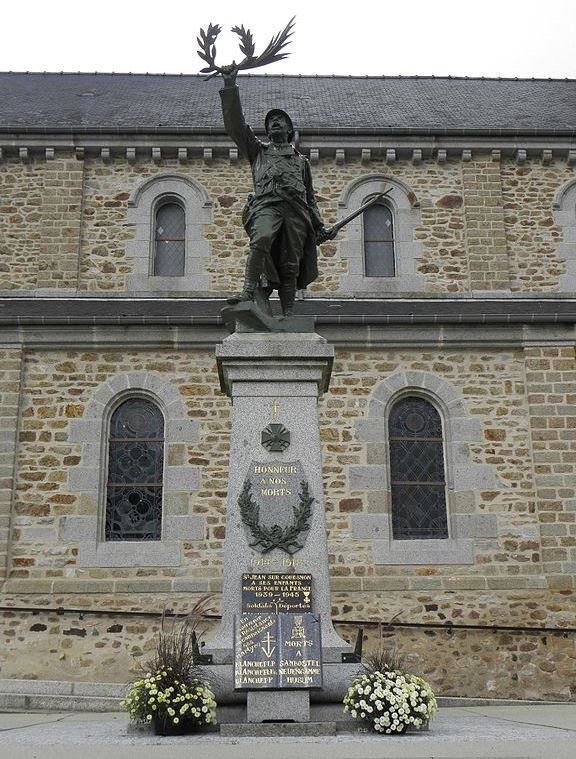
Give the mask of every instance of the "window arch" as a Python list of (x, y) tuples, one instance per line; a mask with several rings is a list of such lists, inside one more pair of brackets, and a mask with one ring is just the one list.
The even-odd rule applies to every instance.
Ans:
[(156, 206), (154, 217), (154, 249), (153, 276), (160, 276), (179, 277), (184, 276), (185, 268), (185, 250), (186, 230), (185, 209), (181, 199), (169, 196), (161, 199)]
[(339, 215), (342, 219), (377, 193), (387, 192), (386, 198), (350, 222), (343, 230), (339, 250), (346, 269), (340, 280), (340, 288), (344, 293), (376, 295), (423, 291), (426, 282), (418, 270), (419, 260), (422, 254), (422, 244), (415, 233), (420, 220), (420, 204), (413, 191), (396, 177), (383, 174), (366, 174), (357, 178), (346, 187), (339, 201)]
[[(127, 241), (125, 250), (127, 262), (132, 265), (132, 272), (127, 275), (126, 283), (129, 290), (137, 291), (174, 292), (205, 291), (210, 289), (210, 274), (206, 271), (210, 256), (210, 244), (205, 233), (206, 225), (212, 222), (212, 203), (206, 189), (199, 183), (189, 177), (175, 173), (161, 173), (148, 179), (133, 191), (128, 201), (127, 224), (134, 227), (134, 238)], [(168, 232), (157, 234), (159, 227)], [(175, 234), (171, 220), (176, 222)]]
[(388, 421), (392, 525), (392, 537), (397, 540), (422, 539), (445, 539), (449, 537), (446, 503), (446, 483), (442, 421), (438, 410), (425, 398), (415, 395), (406, 395), (396, 401), (390, 411)]
[(395, 277), (394, 225), (394, 219), (392, 209), (385, 202), (377, 202), (365, 211), (363, 215), (363, 233), (364, 267), (366, 277)]
[(108, 463), (106, 493), (105, 541), (160, 540), (162, 524), (162, 496), (164, 457), (164, 418), (158, 406), (148, 399), (132, 397), (125, 400), (117, 407), (110, 417), (108, 443)]

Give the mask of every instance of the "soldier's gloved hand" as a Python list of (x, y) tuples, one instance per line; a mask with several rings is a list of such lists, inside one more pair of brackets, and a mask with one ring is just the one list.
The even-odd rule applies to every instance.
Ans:
[(236, 64), (231, 64), (220, 67), (220, 72), (223, 78), (224, 87), (231, 87), (235, 86), (237, 73), (238, 73), (238, 68)]
[(316, 230), (316, 244), (320, 245), (329, 240), (333, 240), (337, 233), (332, 231), (324, 226), (322, 226)]

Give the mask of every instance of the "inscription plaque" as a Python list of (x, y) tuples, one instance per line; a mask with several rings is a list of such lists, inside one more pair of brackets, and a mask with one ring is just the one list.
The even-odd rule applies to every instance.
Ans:
[(311, 602), (312, 575), (304, 573), (297, 574), (291, 573), (249, 573), (242, 575), (242, 611), (256, 613), (270, 612), (275, 614), (282, 613), (307, 612), (312, 611)]
[(277, 615), (266, 614), (243, 613), (235, 617), (235, 689), (255, 690), (260, 689), (279, 689), (322, 688), (322, 680), (320, 618), (312, 613), (293, 614), (281, 613)]

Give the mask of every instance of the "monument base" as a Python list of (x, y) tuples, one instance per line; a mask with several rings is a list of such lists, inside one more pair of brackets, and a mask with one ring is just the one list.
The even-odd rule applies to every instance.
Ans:
[(220, 733), (222, 737), (295, 737), (309, 737), (332, 736), (336, 735), (337, 729), (337, 723), (333, 721), (327, 722), (308, 722), (300, 723), (294, 722), (248, 723), (225, 723), (221, 725)]
[(280, 690), (272, 691), (247, 691), (247, 708), (246, 717), (248, 723), (281, 722), (310, 722), (310, 692), (306, 690)]
[[(324, 662), (322, 666), (323, 674), (323, 685), (321, 689), (302, 690), (302, 692), (310, 696), (310, 703), (341, 704), (352, 679), (362, 671), (362, 665), (358, 663), (328, 663)], [(234, 669), (232, 664), (214, 664), (200, 667), (200, 677), (205, 678), (209, 681), (215, 694), (216, 700), (219, 705), (237, 704), (245, 704), (247, 700), (247, 691), (234, 689)], [(267, 692), (278, 693), (293, 692), (280, 690)]]

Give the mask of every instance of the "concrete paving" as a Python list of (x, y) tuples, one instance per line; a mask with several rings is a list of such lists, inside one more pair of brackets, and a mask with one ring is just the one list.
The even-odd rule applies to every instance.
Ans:
[(393, 737), (356, 732), (320, 738), (223, 738), (217, 733), (178, 737), (157, 737), (148, 732), (129, 732), (126, 716), (120, 713), (0, 713), (0, 759), (107, 759), (189, 759), (192, 754), (208, 759), (308, 759), (312, 755), (317, 759), (576, 759), (576, 704), (455, 707), (441, 709), (427, 732)]

